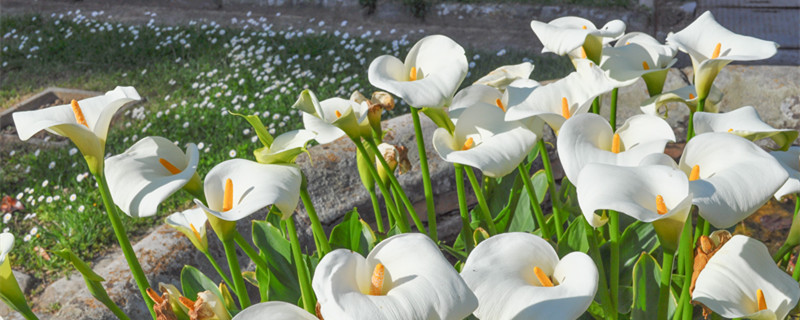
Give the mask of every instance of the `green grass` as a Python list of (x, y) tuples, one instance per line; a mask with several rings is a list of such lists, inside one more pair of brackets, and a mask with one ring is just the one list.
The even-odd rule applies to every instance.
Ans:
[[(311, 88), (322, 99), (335, 96), (347, 97), (356, 88), (368, 95), (375, 90), (367, 81), (366, 70), (373, 58), (385, 54), (404, 56), (413, 43), (390, 43), (354, 35), (316, 32), (300, 36), (294, 31), (262, 29), (262, 25), (245, 27), (241, 24), (224, 28), (217, 25), (195, 23), (187, 26), (169, 27), (158, 25), (125, 25), (73, 14), (60, 17), (24, 16), (4, 16), (0, 23), (0, 33), (3, 37), (0, 59), (0, 108), (7, 107), (49, 85), (105, 92), (119, 85), (134, 86), (145, 101), (121, 113), (110, 129), (106, 150), (108, 155), (118, 154), (146, 135), (161, 135), (183, 144), (191, 142), (201, 145), (201, 159), (198, 171), (202, 175), (217, 163), (235, 156), (253, 159), (251, 152), (257, 147), (254, 133), (241, 118), (224, 115), (225, 108), (244, 113), (259, 113), (264, 123), (277, 134), (302, 127), (299, 115), (289, 109), (303, 88)], [(0, 230), (7, 228), (18, 238), (12, 257), (15, 266), (42, 279), (68, 270), (65, 261), (54, 256), (48, 261), (36, 252), (38, 247), (48, 251), (67, 246), (89, 261), (116, 243), (92, 178), (79, 179), (89, 171), (71, 143), (66, 147), (50, 147), (22, 143), (0, 147), (0, 195), (20, 196), (26, 208), (25, 213), (14, 213), (8, 221), (0, 221)], [(467, 50), (467, 58), (475, 63), (465, 85), (498, 66), (531, 59), (537, 67), (532, 76), (540, 80), (562, 77), (572, 68), (566, 58), (545, 57), (519, 52), (502, 53)], [(162, 223), (164, 216), (190, 204), (190, 196), (180, 192), (161, 205), (159, 217), (138, 219), (124, 217), (123, 222), (132, 235), (140, 235), (149, 227)], [(39, 232), (28, 241), (23, 239), (35, 226)], [(408, 111), (401, 106), (385, 117)], [(45, 134), (52, 141), (60, 138)]]

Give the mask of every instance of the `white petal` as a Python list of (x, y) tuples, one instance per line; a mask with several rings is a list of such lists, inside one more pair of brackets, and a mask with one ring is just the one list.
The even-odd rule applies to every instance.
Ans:
[[(341, 249), (335, 250), (324, 257), (317, 267), (313, 278), (312, 285), (320, 303), (322, 316), (327, 319), (385, 319), (389, 320), (426, 319), (457, 320), (462, 319), (471, 314), (478, 304), (477, 299), (458, 274), (442, 255), (437, 246), (426, 236), (422, 234), (409, 233), (394, 236), (379, 243), (366, 259), (351, 251)], [(385, 266), (384, 295), (376, 296), (368, 295), (370, 281), (373, 269), (379, 262)]]
[(271, 301), (269, 302), (264, 302), (253, 305), (243, 310), (234, 317), (233, 320), (307, 320), (318, 320), (315, 316), (296, 306), (282, 301)]
[[(592, 301), (597, 288), (598, 279), (598, 271), (593, 261), (583, 253), (575, 252), (567, 255), (560, 262), (556, 253), (548, 242), (537, 236), (527, 233), (513, 232), (494, 236), (480, 243), (470, 254), (462, 269), (462, 276), (464, 280), (478, 297), (480, 304), (474, 315), (483, 320), (504, 319), (575, 319), (586, 310)], [(541, 287), (533, 271), (534, 266), (541, 268), (545, 274), (550, 275), (557, 285), (553, 287)]]
[[(647, 45), (632, 42), (630, 44), (618, 47), (606, 48), (603, 51), (603, 59), (600, 66), (605, 70), (607, 70), (610, 77), (618, 81), (625, 81), (638, 78), (646, 74), (651, 73), (670, 68), (677, 60), (673, 58), (677, 52), (668, 46), (658, 44), (654, 45)], [(644, 63), (648, 64), (645, 70)]]
[(719, 113), (697, 112), (694, 116), (694, 129), (697, 134), (709, 132), (729, 132), (750, 140), (754, 141), (765, 138), (771, 138), (778, 144), (780, 148), (788, 148), (798, 136), (798, 131), (791, 129), (777, 129), (762, 121), (755, 108), (751, 106), (746, 106), (724, 113)]
[(784, 319), (790, 310), (797, 304), (800, 297), (800, 288), (797, 282), (790, 276), (777, 267), (764, 244), (754, 239), (741, 235), (736, 235), (721, 247), (708, 262), (697, 278), (696, 286), (692, 296), (694, 301), (702, 303), (715, 312), (726, 318), (751, 318), (758, 311), (756, 293), (760, 288), (763, 292), (767, 307), (779, 319)]
[[(696, 109), (699, 99), (694, 86), (687, 86), (681, 88), (654, 96), (642, 102), (640, 108), (644, 114), (655, 115), (660, 115), (660, 109), (666, 109), (667, 103), (674, 102), (681, 102), (692, 110)], [(723, 99), (723, 92), (712, 85), (709, 95), (706, 100), (704, 106), (704, 110), (710, 112), (718, 112), (718, 103)]]
[(491, 105), (495, 105), (497, 99), (501, 99), (502, 102), (503, 94), (497, 89), (487, 85), (475, 84), (461, 90), (456, 94), (451, 105), (448, 109), (448, 114), (452, 121), (456, 124), (458, 119), (463, 112), (471, 106), (480, 103)]
[[(186, 154), (165, 137), (151, 136), (142, 139), (121, 154), (106, 159), (105, 174), (114, 203), (124, 212), (132, 217), (147, 217), (155, 215), (161, 202), (182, 188), (195, 174), (199, 160), (198, 148), (192, 143), (188, 144)], [(164, 159), (182, 171), (177, 174), (173, 174), (160, 163), (158, 159)]]
[(680, 50), (689, 54), (695, 63), (699, 63), (710, 58), (717, 44), (721, 44), (719, 59), (727, 60), (746, 61), (766, 59), (777, 53), (778, 44), (773, 42), (733, 33), (717, 23), (710, 11), (706, 11), (687, 27), (679, 32), (667, 36), (667, 42), (676, 45)]
[(490, 86), (503, 91), (512, 82), (519, 79), (526, 79), (530, 77), (530, 75), (534, 69), (534, 65), (529, 62), (525, 62), (515, 65), (508, 65), (500, 67), (492, 71), (485, 76), (475, 81), (474, 84), (480, 84)]
[(674, 142), (675, 138), (674, 132), (666, 121), (659, 117), (648, 115), (636, 115), (627, 119), (625, 122), (617, 131), (627, 150), (649, 142), (666, 140)]
[(698, 206), (700, 215), (717, 228), (721, 229), (730, 227), (744, 219), (761, 207), (787, 180), (788, 174), (775, 159), (753, 143), (736, 135), (724, 133), (705, 133), (692, 138), (685, 148), (679, 164), (680, 169), (688, 175), (694, 165), (699, 165), (700, 179), (689, 183), (694, 197), (694, 204)]
[[(291, 217), (298, 203), (300, 186), (302, 179), (302, 175), (299, 169), (293, 165), (264, 164), (242, 159), (231, 159), (223, 162), (215, 166), (206, 176), (204, 184), (207, 207), (198, 200), (194, 201), (207, 212), (224, 220), (231, 221), (236, 221), (248, 216), (256, 211), (269, 205), (276, 205), (280, 210), (284, 219)], [(233, 184), (233, 207), (229, 211), (221, 212), (223, 203), (224, 190), (227, 179), (231, 179)]]
[(171, 214), (164, 220), (167, 224), (177, 229), (187, 235), (193, 235), (192, 226), (201, 234), (205, 234), (207, 218), (205, 211), (198, 207), (193, 208)]
[(583, 18), (570, 16), (555, 19), (546, 24), (535, 20), (531, 21), (531, 27), (534, 32), (542, 43), (544, 47), (543, 52), (552, 52), (560, 55), (564, 55), (574, 50), (583, 45), (589, 35), (603, 38), (612, 39), (619, 37), (624, 33), (625, 25), (621, 20), (614, 20), (609, 22), (601, 29), (597, 29), (591, 21)]
[(269, 154), (278, 154), (300, 148), (304, 148), (310, 140), (313, 140), (317, 135), (316, 133), (310, 130), (299, 129), (286, 132), (275, 138), (269, 150)]
[(786, 151), (771, 151), (770, 153), (788, 173), (789, 177), (785, 183), (775, 194), (775, 198), (779, 200), (785, 196), (791, 194), (800, 193), (800, 147), (796, 146), (792, 146)]
[(7, 256), (13, 247), (15, 238), (14, 238), (13, 234), (5, 232), (6, 233), (0, 233), (0, 266), (4, 263)]

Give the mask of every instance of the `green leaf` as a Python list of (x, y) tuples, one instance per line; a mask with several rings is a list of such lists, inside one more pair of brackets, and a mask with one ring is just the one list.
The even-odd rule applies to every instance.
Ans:
[(586, 236), (586, 232), (590, 232), (593, 230), (586, 230), (586, 225), (582, 220), (582, 218), (578, 218), (573, 220), (567, 228), (558, 244), (558, 250), (559, 256), (563, 256), (573, 251), (588, 252), (590, 246)]
[(215, 283), (198, 269), (192, 266), (186, 265), (181, 272), (181, 283), (183, 295), (193, 301), (197, 299), (197, 293), (205, 291), (210, 291), (222, 300), (223, 297)]
[(260, 254), (267, 262), (269, 270), (260, 276), (269, 278), (269, 281), (258, 280), (267, 288), (266, 294), (261, 294), (263, 299), (265, 295), (272, 301), (283, 301), (291, 303), (296, 303), (300, 297), (300, 289), (291, 250), (290, 243), (279, 229), (269, 222), (253, 220), (253, 224), (252, 235), (254, 244), (261, 250)]
[(347, 249), (360, 253), (365, 257), (369, 252), (369, 241), (365, 236), (363, 230), (363, 225), (356, 209), (354, 209), (346, 214), (343, 220), (332, 229), (330, 239), (331, 247)]
[[(527, 192), (523, 191), (522, 190), (516, 208), (516, 212), (508, 228), (508, 232), (533, 232), (537, 227), (542, 227), (536, 225), (534, 214), (531, 207), (530, 199)], [(543, 170), (538, 170), (531, 178), (537, 200), (540, 205), (543, 201), (548, 189), (548, 185), (546, 175)], [(555, 230), (551, 227), (550, 234), (555, 234)]]
[(634, 266), (640, 258), (642, 252), (654, 254), (659, 245), (656, 233), (651, 223), (644, 223), (637, 221), (628, 226), (621, 235), (620, 240), (620, 287), (618, 299), (618, 310), (621, 314), (630, 312), (633, 302), (632, 283)]
[(270, 147), (272, 145), (273, 139), (272, 135), (271, 135), (261, 121), (259, 117), (254, 115), (245, 115), (228, 111), (232, 115), (241, 117), (245, 119), (253, 128), (262, 144), (266, 147)]
[[(633, 306), (631, 312), (631, 319), (656, 319), (659, 296), (661, 267), (655, 258), (646, 252), (642, 252), (634, 267), (633, 274)], [(668, 320), (672, 317), (671, 313), (675, 311), (676, 301), (670, 289), (670, 299)]]
[(55, 254), (69, 261), (83, 276), (84, 280), (91, 295), (107, 307), (120, 319), (129, 319), (109, 296), (105, 288), (102, 284), (105, 280), (91, 269), (89, 266), (69, 249), (63, 249), (58, 251), (54, 251)]

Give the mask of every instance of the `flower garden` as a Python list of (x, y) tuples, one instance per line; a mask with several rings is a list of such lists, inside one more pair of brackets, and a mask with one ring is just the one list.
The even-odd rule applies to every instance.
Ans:
[[(800, 268), (795, 268), (800, 222), (795, 221), (781, 248), (773, 256), (760, 240), (729, 231), (772, 199), (794, 198), (800, 190), (800, 147), (792, 146), (799, 132), (769, 126), (750, 105), (719, 114), (720, 90), (713, 85), (717, 74), (731, 62), (764, 60), (776, 54), (777, 43), (730, 32), (706, 11), (684, 30), (674, 30), (663, 44), (645, 33), (629, 32), (619, 19), (598, 27), (582, 17), (564, 17), (549, 22), (531, 21), (531, 29), (548, 53), (569, 58), (520, 59), (513, 53), (470, 53), (445, 35), (429, 35), (412, 44), (404, 35), (390, 44), (372, 40), (368, 30), (360, 36), (305, 30), (232, 31), (216, 24), (175, 27), (115, 25), (75, 13), (47, 18), (37, 16), (2, 22), (3, 37), (18, 42), (3, 48), (3, 70), (12, 73), (26, 69), (24, 59), (41, 59), (43, 70), (60, 59), (87, 59), (113, 65), (115, 51), (120, 61), (161, 54), (175, 59), (134, 72), (72, 80), (104, 88), (105, 94), (47, 108), (13, 113), (15, 132), (21, 140), (70, 140), (71, 148), (11, 150), (2, 170), (36, 176), (63, 166), (62, 177), (34, 182), (10, 174), (3, 178), (21, 189), (8, 203), (13, 208), (33, 207), (45, 214), (4, 215), (0, 246), (0, 299), (27, 319), (37, 319), (10, 268), (45, 266), (53, 272), (69, 267), (80, 271), (92, 296), (119, 319), (130, 319), (106, 291), (103, 280), (86, 261), (96, 238), (120, 245), (139, 293), (153, 319), (686, 319), (696, 317), (782, 319), (798, 314)], [(373, 212), (354, 210), (326, 232), (316, 211), (326, 210), (308, 194), (311, 181), (295, 162), (313, 143), (325, 144), (341, 138), (352, 142), (361, 182), (371, 197)], [(218, 274), (206, 275), (188, 264), (172, 284), (149, 282), (130, 243), (131, 232), (160, 222), (159, 215), (203, 253)], [(440, 239), (425, 141), (454, 169), (461, 227), (457, 239)], [(410, 112), (419, 155), (409, 155), (406, 146), (387, 144), (383, 119)], [(642, 78), (650, 98), (640, 102), (641, 113), (617, 123), (617, 92)], [(664, 93), (664, 81), (678, 54), (689, 54), (694, 70), (693, 85)], [(677, 141), (667, 106), (689, 108), (686, 143), (679, 160), (664, 154), (666, 144)], [(411, 169), (421, 171), (425, 197), (424, 211), (414, 205), (396, 177)], [(50, 37), (90, 37), (98, 32), (103, 47), (86, 51), (66, 40), (61, 47), (32, 45)], [(301, 202), (311, 224), (313, 242), (304, 245), (299, 240), (294, 213)], [(557, 181), (547, 148), (556, 149), (565, 177)], [(221, 241), (226, 257), (219, 261), (209, 253), (209, 241)], [(488, 197), (487, 184), (508, 196), (499, 206)], [(214, 68), (209, 50), (226, 56), (225, 70)], [(165, 85), (173, 89), (159, 101), (144, 99)], [(424, 117), (439, 127), (426, 137), (420, 128)], [(244, 270), (236, 256), (241, 253), (251, 260), (256, 270)], [(540, 77), (562, 77), (545, 85), (530, 78), (543, 67)], [(238, 220), (251, 221), (250, 234), (240, 233), (235, 226)], [(267, 219), (253, 219), (255, 211), (268, 208)], [(169, 75), (178, 74), (166, 83), (143, 84)], [(549, 130), (557, 137), (553, 146), (542, 139)], [(116, 86), (134, 78), (142, 87)], [(95, 232), (79, 232), (88, 224), (102, 226)], [(598, 97), (610, 93), (612, 102), (605, 106)], [(770, 150), (753, 142), (769, 138)], [(467, 196), (474, 195), (477, 205), (468, 205)], [(601, 108), (608, 108), (610, 117), (599, 116)], [(514, 223), (523, 214), (531, 223)]]

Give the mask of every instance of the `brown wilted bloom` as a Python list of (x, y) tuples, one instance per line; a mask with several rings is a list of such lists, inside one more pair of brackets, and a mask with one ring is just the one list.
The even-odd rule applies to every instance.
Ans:
[[(732, 238), (732, 235), (727, 231), (721, 230), (712, 233), (710, 237), (703, 235), (699, 237), (696, 244), (692, 278), (690, 288), (690, 295), (694, 291), (696, 282), (701, 272), (716, 252), (718, 252), (726, 242)], [(703, 315), (706, 320), (711, 313), (709, 308), (699, 303), (695, 303), (700, 305), (703, 309)]]
[(372, 94), (371, 101), (371, 107), (374, 105), (380, 106), (383, 109), (389, 111), (393, 110), (395, 103), (394, 99), (389, 93), (382, 91), (377, 91)]
[(324, 320), (324, 319), (321, 313), (321, 305), (318, 301), (315, 308), (316, 317), (320, 319), (320, 320)]
[(399, 165), (398, 168), (398, 174), (403, 174), (407, 172), (411, 169), (411, 164), (408, 158), (408, 148), (402, 145), (397, 145), (396, 147), (397, 153), (397, 157)]
[(209, 291), (205, 291), (197, 293), (197, 300), (193, 301), (185, 297), (180, 297), (180, 302), (189, 309), (189, 314), (190, 320), (229, 320), (231, 319), (228, 313), (225, 309), (222, 301), (215, 295)]
[(148, 296), (155, 302), (153, 308), (155, 312), (157, 320), (177, 320), (177, 317), (173, 311), (170, 303), (169, 302), (169, 292), (163, 292), (163, 295), (159, 296), (156, 291), (151, 288), (148, 288), (147, 291)]

